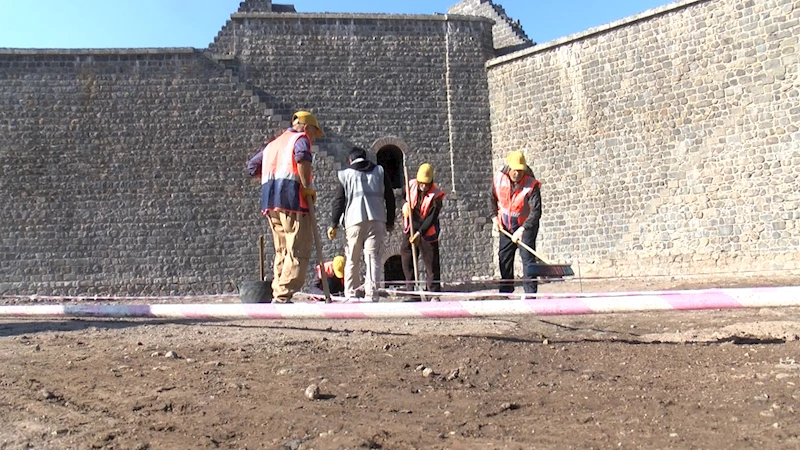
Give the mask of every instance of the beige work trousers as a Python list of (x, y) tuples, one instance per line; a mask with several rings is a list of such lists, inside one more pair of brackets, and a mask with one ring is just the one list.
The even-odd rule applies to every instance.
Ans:
[(374, 302), (378, 302), (379, 296), (378, 290), (382, 272), (381, 257), (384, 237), (386, 233), (386, 223), (379, 221), (366, 221), (346, 228), (347, 245), (344, 283), (345, 287), (345, 296), (349, 299), (354, 298), (356, 289), (361, 285), (361, 257), (363, 251), (366, 269), (365, 295)]
[(267, 215), (272, 232), (275, 252), (273, 268), (272, 294), (275, 301), (284, 302), (291, 299), (292, 295), (303, 287), (310, 258), (313, 239), (310, 219), (308, 215), (295, 212), (269, 211)]

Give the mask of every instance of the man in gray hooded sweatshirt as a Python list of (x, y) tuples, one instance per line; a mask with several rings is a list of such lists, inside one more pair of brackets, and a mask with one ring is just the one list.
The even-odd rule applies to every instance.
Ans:
[(360, 276), (360, 259), (363, 250), (366, 267), (365, 293), (375, 303), (379, 298), (378, 289), (381, 276), (381, 255), (385, 233), (393, 230), (395, 218), (395, 200), (389, 180), (385, 177), (383, 168), (369, 161), (364, 149), (354, 147), (349, 154), (349, 166), (338, 172), (340, 185), (333, 203), (331, 226), (328, 230), (328, 238), (335, 239), (339, 225), (343, 215), (347, 243), (344, 282), (346, 299), (352, 299), (361, 283)]

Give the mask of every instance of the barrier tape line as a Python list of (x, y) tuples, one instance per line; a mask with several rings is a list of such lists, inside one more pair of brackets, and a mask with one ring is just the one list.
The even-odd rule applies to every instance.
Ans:
[(800, 306), (800, 286), (784, 287), (733, 289), (718, 289), (695, 291), (676, 291), (669, 295), (655, 294), (633, 297), (621, 295), (582, 298), (576, 297), (547, 298), (516, 300), (427, 302), (417, 303), (392, 302), (388, 303), (336, 303), (326, 304), (321, 302), (284, 304), (163, 304), (141, 305), (120, 304), (106, 305), (14, 305), (0, 306), (0, 317), (44, 317), (196, 319), (263, 320), (322, 319), (473, 318), (481, 317), (575, 315), (605, 313), (620, 313), (646, 311), (728, 309), (759, 307), (789, 307)]

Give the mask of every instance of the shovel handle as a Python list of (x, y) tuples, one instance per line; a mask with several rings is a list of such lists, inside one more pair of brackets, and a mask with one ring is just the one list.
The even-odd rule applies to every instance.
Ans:
[[(409, 228), (410, 236), (413, 236), (415, 232), (411, 215), (413, 214), (410, 203), (410, 191), (408, 171), (405, 162), (405, 156), (404, 158), (403, 165), (405, 181), (406, 201), (409, 205), (409, 218), (408, 218), (410, 226)], [(414, 284), (414, 290), (418, 289), (418, 284), (419, 280), (418, 269), (417, 252), (416, 243), (411, 244), (413, 265), (415, 286)]]
[(265, 276), (265, 271), (264, 248), (264, 236), (263, 234), (259, 236), (258, 244), (259, 250), (259, 256), (260, 276), (260, 280), (264, 282)]
[[(530, 247), (520, 240), (519, 242), (516, 242), (516, 244), (523, 248), (540, 260), (545, 264), (551, 264), (547, 260)], [(501, 233), (505, 235), (513, 241), (513, 235), (504, 229), (505, 228), (500, 227), (499, 230)]]
[(314, 202), (312, 196), (307, 196), (306, 198), (309, 210), (309, 216), (311, 223), (316, 250), (316, 254), (320, 270), (321, 279), (326, 303), (331, 303), (332, 301), (330, 291), (327, 280), (327, 275), (324, 269), (324, 263), (320, 233), (317, 224)]

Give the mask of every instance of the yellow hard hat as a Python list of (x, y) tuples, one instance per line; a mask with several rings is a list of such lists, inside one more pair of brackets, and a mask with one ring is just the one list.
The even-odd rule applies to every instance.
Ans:
[(297, 111), (292, 118), (292, 125), (298, 124), (305, 124), (314, 126), (318, 131), (318, 137), (325, 135), (319, 125), (317, 118), (310, 112), (306, 111)]
[(344, 256), (339, 255), (334, 258), (332, 266), (334, 274), (339, 278), (343, 278), (344, 276), (345, 260)]
[(510, 169), (515, 170), (526, 170), (527, 166), (525, 157), (523, 153), (518, 151), (514, 151), (509, 153), (507, 157), (506, 162)]
[(432, 183), (434, 178), (434, 171), (432, 166), (427, 163), (422, 163), (419, 167), (416, 177), (417, 182), (422, 183)]

